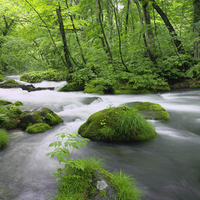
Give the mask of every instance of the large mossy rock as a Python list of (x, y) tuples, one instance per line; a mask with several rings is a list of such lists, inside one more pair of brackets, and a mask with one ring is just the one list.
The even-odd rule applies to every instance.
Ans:
[(40, 133), (44, 132), (52, 128), (51, 126), (45, 123), (38, 123), (31, 125), (27, 127), (25, 131), (29, 133), (34, 133), (32, 134)]
[(0, 84), (0, 88), (20, 88), (22, 84), (21, 84), (16, 81), (12, 79), (10, 79), (5, 82)]
[(8, 106), (1, 106), (0, 104), (0, 128), (5, 128), (3, 129), (9, 130), (13, 129), (18, 128), (19, 119), (22, 112), (20, 108), (20, 107), (17, 106), (13, 104), (12, 104)]
[(8, 134), (6, 130), (0, 129), (0, 148), (1, 148), (7, 145), (8, 141)]
[(71, 82), (73, 83), (70, 83), (62, 87), (58, 90), (60, 92), (65, 91), (63, 92), (72, 91), (83, 91), (84, 89), (85, 88), (81, 85), (75, 82)]
[(78, 132), (81, 136), (88, 138), (92, 140), (103, 141), (140, 141), (147, 140), (153, 138), (157, 134), (152, 125), (145, 120), (141, 115), (137, 113), (135, 109), (127, 107), (116, 107), (118, 108), (113, 107), (113, 108), (104, 109), (91, 115), (84, 124), (81, 125)]
[(20, 116), (20, 121), (19, 125), (22, 129), (26, 130), (28, 126), (39, 123), (44, 123), (49, 125), (52, 126), (60, 123), (63, 122), (62, 118), (55, 113), (51, 110), (47, 108), (40, 108), (42, 109), (38, 109), (31, 111), (24, 111)]
[(139, 113), (143, 115), (145, 119), (150, 119), (166, 121), (169, 120), (170, 117), (167, 111), (159, 104), (148, 102), (130, 102), (125, 104), (126, 106), (135, 108)]

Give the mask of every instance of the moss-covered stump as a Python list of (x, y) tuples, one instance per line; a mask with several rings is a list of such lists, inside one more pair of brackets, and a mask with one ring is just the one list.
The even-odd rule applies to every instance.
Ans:
[(64, 81), (66, 78), (65, 72), (64, 74), (63, 71), (59, 71), (52, 69), (48, 69), (50, 70), (42, 71), (37, 71), (26, 73), (23, 74), (20, 78), (21, 81), (23, 81), (31, 83), (36, 83), (40, 82), (44, 80), (49, 81)]
[(127, 103), (125, 104), (126, 106), (135, 108), (139, 113), (143, 115), (145, 119), (152, 119), (165, 121), (169, 120), (170, 117), (167, 111), (160, 105), (155, 103), (147, 102), (130, 102), (132, 103)]
[(84, 87), (83, 86), (78, 84), (79, 83), (73, 82), (71, 83), (70, 83), (62, 87), (58, 90), (59, 92), (64, 91), (64, 92), (67, 91), (83, 91), (84, 89)]
[(42, 109), (38, 109), (31, 111), (24, 111), (20, 116), (20, 121), (19, 125), (22, 129), (26, 130), (28, 126), (39, 123), (45, 123), (51, 126), (58, 124), (62, 122), (63, 122), (62, 118), (60, 117), (55, 113), (49, 109), (47, 108), (40, 108)]
[(25, 131), (29, 133), (35, 134), (38, 133), (42, 133), (52, 128), (51, 126), (45, 123), (37, 123), (32, 125), (31, 125), (27, 127)]
[(115, 107), (111, 108), (105, 109), (91, 115), (84, 124), (81, 125), (78, 132), (81, 136), (88, 138), (92, 140), (103, 141), (139, 141), (148, 140), (152, 138), (157, 134), (152, 125), (145, 120), (141, 115), (137, 113), (135, 109), (127, 107), (120, 107), (116, 108)]
[(0, 148), (1, 148), (7, 145), (8, 141), (8, 134), (6, 130), (2, 129), (0, 129)]
[(0, 84), (0, 88), (20, 88), (21, 86), (21, 84), (16, 81), (12, 79), (10, 79), (5, 82)]

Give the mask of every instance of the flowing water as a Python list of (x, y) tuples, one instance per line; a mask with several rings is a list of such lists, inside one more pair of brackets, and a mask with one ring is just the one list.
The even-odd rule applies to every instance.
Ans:
[[(200, 90), (188, 90), (171, 92), (160, 94), (130, 95), (110, 95), (88, 94), (81, 92), (59, 92), (46, 90), (42, 91), (29, 92), (18, 89), (0, 89), (0, 99), (7, 100), (14, 102), (18, 100), (23, 102), (22, 110), (29, 110), (40, 107), (46, 107), (51, 109), (64, 119), (64, 123), (58, 125), (44, 133), (35, 135), (29, 134), (20, 130), (13, 130), (9, 132), (10, 140), (8, 146), (0, 151), (0, 200), (46, 200), (56, 193), (56, 187), (55, 178), (51, 175), (59, 166), (56, 160), (44, 155), (53, 150), (47, 146), (56, 139), (55, 134), (62, 132), (76, 132), (81, 124), (93, 113), (110, 106), (117, 106), (124, 103), (139, 101), (148, 101), (160, 104), (170, 113), (170, 121), (164, 122), (149, 120), (155, 127), (158, 134), (155, 138), (146, 142), (133, 144), (116, 143), (118, 144), (91, 141), (87, 144), (87, 148), (82, 148), (81, 151), (74, 151), (74, 157), (85, 157), (96, 156), (104, 160), (106, 169), (112, 172), (122, 170), (137, 179), (138, 187), (144, 190), (145, 194), (144, 200), (200, 200), (200, 97)], [(65, 84), (65, 82), (48, 82), (44, 81), (34, 86), (39, 87), (54, 87), (58, 88)], [(18, 76), (7, 77), (19, 80)]]

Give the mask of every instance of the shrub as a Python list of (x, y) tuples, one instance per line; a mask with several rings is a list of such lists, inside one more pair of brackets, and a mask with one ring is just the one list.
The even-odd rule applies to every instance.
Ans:
[(61, 72), (51, 69), (50, 69), (46, 71), (36, 71), (28, 73), (24, 73), (20, 78), (21, 82), (22, 81), (33, 83), (41, 82), (42, 80), (53, 81), (62, 81), (66, 79), (66, 77), (65, 73)]

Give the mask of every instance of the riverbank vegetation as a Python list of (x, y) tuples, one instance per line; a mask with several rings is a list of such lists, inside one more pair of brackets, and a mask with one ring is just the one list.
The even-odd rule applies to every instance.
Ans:
[[(199, 53), (200, 7), (199, 1), (193, 0), (185, 1), (181, 2), (177, 0), (164, 0), (160, 2), (153, 0), (143, 1), (145, 0), (90, 0), (92, 1), (82, 0), (51, 1), (43, 0), (28, 0), (20, 1), (0, 1), (1, 12), (0, 39), (0, 76), (2, 81), (4, 74), (21, 74), (25, 72), (55, 70), (61, 72), (68, 82), (74, 82), (80, 86), (85, 87), (85, 92), (112, 93), (140, 93), (166, 91), (173, 88), (174, 84), (194, 81), (194, 87), (199, 87), (198, 81), (200, 77)], [(33, 76), (26, 79), (27, 73), (22, 80), (31, 81), (39, 81), (42, 79)], [(179, 86), (188, 87), (188, 84), (183, 84)], [(61, 76), (56, 74), (56, 79)], [(52, 75), (58, 72), (52, 71)], [(55, 79), (50, 76), (50, 80)], [(36, 72), (37, 75), (41, 74)]]
[[(59, 162), (64, 164), (64, 167), (57, 170), (54, 173), (59, 183), (58, 193), (55, 197), (56, 200), (66, 199), (70, 199), (74, 200), (77, 199), (81, 200), (88, 199), (104, 199), (104, 197), (111, 200), (139, 200), (143, 193), (142, 191), (138, 189), (136, 185), (136, 181), (128, 175), (122, 172), (116, 173), (111, 173), (107, 171), (102, 168), (102, 161), (94, 158), (82, 159), (72, 159), (72, 149), (80, 149), (81, 146), (85, 147), (88, 140), (80, 137), (76, 134), (61, 133), (56, 135), (59, 139), (58, 141), (55, 141), (50, 144), (50, 147), (55, 147), (55, 151), (46, 154), (52, 157), (56, 156), (56, 157)], [(98, 183), (103, 181), (105, 186), (97, 187)]]

